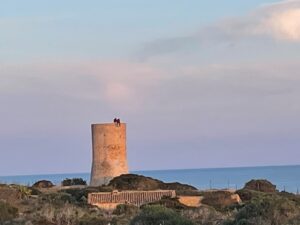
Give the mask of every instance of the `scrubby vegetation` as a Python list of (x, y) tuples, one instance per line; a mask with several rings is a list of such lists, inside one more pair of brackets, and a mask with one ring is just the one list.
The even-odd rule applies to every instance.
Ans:
[(0, 201), (0, 224), (4, 223), (6, 221), (11, 220), (17, 217), (18, 209), (14, 207), (13, 207), (7, 203), (3, 202)]
[(256, 193), (256, 196), (244, 204), (244, 206), (239, 209), (234, 219), (235, 220), (225, 222), (226, 225), (261, 225), (287, 225), (300, 224), (300, 216), (299, 199), (295, 201), (295, 196), (292, 198), (288, 197), (284, 197), (279, 194), (262, 194), (260, 195)]
[[(291, 193), (274, 191), (274, 186), (266, 181), (253, 181), (246, 188), (239, 190), (235, 193), (223, 191), (208, 192), (195, 190), (189, 186), (175, 184), (180, 188), (176, 192), (181, 194), (198, 195), (203, 198), (200, 207), (193, 208), (184, 205), (175, 198), (165, 198), (159, 201), (145, 205), (140, 208), (135, 206), (126, 204), (120, 205), (113, 211), (107, 211), (87, 205), (88, 192), (103, 192), (111, 191), (118, 185), (124, 184), (127, 189), (130, 185), (140, 188), (151, 188), (161, 183), (153, 179), (146, 184), (142, 184), (136, 176), (132, 177), (135, 181), (131, 184), (130, 177), (126, 176), (126, 182), (119, 179), (117, 183), (114, 183), (109, 186), (97, 187), (70, 187), (36, 188), (17, 185), (0, 185), (0, 225), (80, 225), (149, 225), (228, 225), (300, 225), (300, 196)], [(229, 201), (233, 194), (238, 194), (243, 201), (237, 205)]]
[(157, 224), (157, 225), (161, 224), (168, 225), (193, 225), (193, 222), (183, 217), (179, 214), (174, 211), (174, 210), (166, 208), (162, 206), (158, 205), (153, 205), (151, 206), (146, 206), (142, 208), (142, 209), (136, 217), (131, 221), (130, 225), (152, 225)]
[(66, 179), (62, 181), (62, 186), (67, 186), (82, 185), (87, 185), (87, 182), (81, 178), (71, 178), (73, 179), (66, 178)]

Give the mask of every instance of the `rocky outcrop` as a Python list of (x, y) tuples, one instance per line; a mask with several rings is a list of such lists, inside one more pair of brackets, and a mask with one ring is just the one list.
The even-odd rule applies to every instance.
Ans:
[(183, 184), (177, 182), (173, 183), (165, 183), (159, 180), (148, 177), (147, 177), (141, 175), (129, 174), (125, 174), (115, 178), (111, 180), (108, 186), (112, 187), (113, 189), (122, 190), (142, 190), (146, 191), (153, 190), (184, 190), (198, 190), (194, 187), (189, 185)]
[(273, 185), (270, 181), (266, 180), (250, 180), (252, 181), (247, 182), (244, 187), (243, 189), (257, 191), (268, 193), (273, 193), (277, 192), (276, 187), (276, 185)]
[(54, 186), (52, 182), (47, 180), (42, 180), (40, 181), (39, 181), (33, 184), (32, 187), (35, 188), (50, 188)]

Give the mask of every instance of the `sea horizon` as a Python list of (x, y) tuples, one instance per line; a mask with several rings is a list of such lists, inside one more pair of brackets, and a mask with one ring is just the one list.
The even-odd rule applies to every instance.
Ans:
[[(238, 166), (218, 167), (209, 167), (189, 168), (181, 168), (161, 169), (153, 169), (137, 170), (133, 170), (129, 171), (129, 173), (140, 172), (147, 172), (166, 171), (174, 171), (181, 170), (179, 171), (192, 170), (210, 170), (217, 169), (215, 170), (222, 169), (235, 169), (252, 168), (256, 168), (275, 167), (295, 167), (300, 166), (300, 164), (290, 164), (292, 165), (287, 164), (283, 164), (281, 165), (268, 165), (248, 166)], [(90, 171), (81, 172), (83, 171), (79, 172), (72, 172), (46, 173), (26, 174), (20, 174), (4, 175), (0, 175), (0, 179), (2, 177), (12, 177), (17, 176), (15, 177), (22, 176), (28, 176), (55, 175), (77, 174), (83, 174), (90, 173)]]
[[(300, 165), (275, 165), (273, 166), (256, 166), (209, 168), (180, 169), (158, 170), (141, 170), (129, 171), (132, 173), (150, 177), (161, 180), (165, 182), (178, 182), (191, 185), (201, 190), (212, 189), (224, 189), (228, 188), (233, 189), (241, 189), (246, 183), (252, 179), (267, 179), (277, 186), (277, 189), (281, 191), (286, 191), (296, 193), (299, 191), (300, 185)], [(40, 180), (49, 180), (58, 186), (61, 182), (61, 181), (67, 178), (81, 178), (85, 180), (89, 183), (90, 179), (90, 172), (81, 172), (77, 173), (68, 173), (46, 174), (19, 175), (7, 176), (0, 176), (0, 183), (11, 184), (31, 185)]]

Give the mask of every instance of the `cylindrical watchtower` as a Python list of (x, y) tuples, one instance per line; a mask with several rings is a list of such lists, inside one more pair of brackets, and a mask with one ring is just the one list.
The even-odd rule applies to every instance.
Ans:
[(105, 184), (108, 184), (111, 179), (122, 174), (127, 174), (128, 172), (127, 158), (126, 147), (126, 124), (122, 123), (119, 125), (112, 123), (106, 124), (92, 124), (92, 142), (93, 154), (91, 175), (91, 179), (90, 186), (97, 186)]

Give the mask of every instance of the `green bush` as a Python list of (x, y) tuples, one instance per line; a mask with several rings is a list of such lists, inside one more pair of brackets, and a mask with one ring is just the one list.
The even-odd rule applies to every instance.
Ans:
[(175, 210), (181, 210), (189, 208), (190, 207), (186, 206), (179, 202), (178, 198), (163, 197), (161, 200), (151, 203), (148, 203), (148, 205), (160, 205), (165, 207), (168, 208)]
[(18, 209), (13, 207), (7, 203), (3, 202), (0, 201), (0, 224), (1, 224), (6, 221), (10, 220), (17, 217), (18, 211)]
[(134, 206), (135, 205), (123, 204), (119, 204), (121, 205), (117, 205), (116, 209), (113, 212), (113, 214), (118, 215), (126, 214), (127, 216), (136, 214), (138, 210), (138, 207)]
[(81, 218), (80, 219), (78, 224), (81, 225), (105, 225), (109, 224), (109, 221), (106, 219), (102, 217), (93, 217), (86, 215)]
[(66, 193), (72, 196), (73, 199), (78, 203), (83, 204), (87, 204), (88, 193), (90, 193), (90, 191), (86, 189), (67, 189), (60, 192), (65, 193)]
[(66, 179), (62, 181), (62, 186), (66, 186), (81, 185), (87, 185), (87, 182), (81, 178), (71, 178), (73, 179), (66, 178)]
[(300, 209), (295, 202), (287, 198), (282, 197), (278, 195), (264, 195), (266, 196), (260, 195), (262, 196), (252, 198), (250, 202), (246, 203), (238, 212), (234, 220), (230, 222), (224, 224), (231, 225), (246, 225), (269, 224), (276, 225), (293, 224), (288, 221), (292, 220), (300, 214)]
[(179, 215), (179, 214), (172, 210), (159, 205), (150, 205), (142, 208), (141, 212), (131, 221), (130, 225), (182, 225), (192, 225), (194, 224), (190, 221)]

